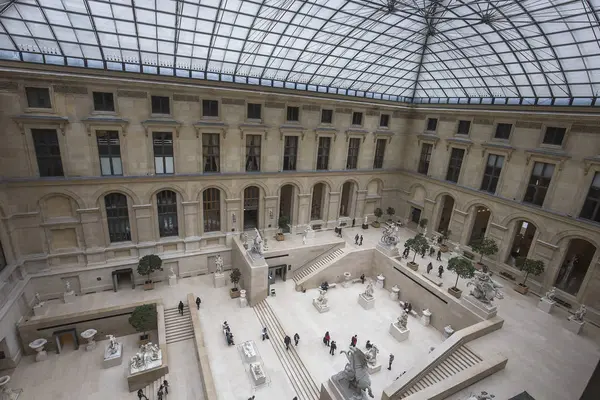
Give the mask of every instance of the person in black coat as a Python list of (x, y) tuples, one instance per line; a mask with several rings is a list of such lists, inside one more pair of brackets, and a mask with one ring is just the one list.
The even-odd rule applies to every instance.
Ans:
[(433, 266), (431, 262), (427, 265), (427, 274), (431, 273), (430, 272), (433, 268)]
[(178, 305), (178, 309), (179, 313), (183, 316), (184, 305), (182, 301), (180, 301)]
[(262, 330), (262, 340), (264, 341), (265, 339), (269, 339), (268, 332), (267, 334), (267, 329), (265, 326)]
[(284, 339), (284, 342), (286, 346), (286, 350), (289, 350), (289, 346), (291, 343), (291, 339), (287, 334)]
[(298, 333), (296, 333), (295, 332), (294, 337), (295, 346), (297, 346), (300, 339), (300, 337)]
[(144, 399), (148, 400), (147, 396), (145, 396), (142, 389), (139, 389), (137, 393), (137, 395), (139, 400)]
[(442, 253), (441, 250), (438, 250), (437, 255), (436, 261), (442, 261), (441, 258)]
[(438, 277), (441, 278), (442, 278), (442, 275), (444, 271), (444, 269), (442, 265), (440, 265), (438, 269)]
[(330, 354), (333, 355), (334, 355), (335, 351), (337, 347), (337, 345), (335, 341), (331, 341), (330, 348)]
[(198, 311), (201, 303), (201, 300), (198, 296), (196, 299), (197, 310), (198, 308)]

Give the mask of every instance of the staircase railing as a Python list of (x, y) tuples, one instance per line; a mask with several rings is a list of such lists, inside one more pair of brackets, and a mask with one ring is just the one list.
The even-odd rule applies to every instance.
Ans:
[(311, 266), (315, 261), (331, 252), (333, 250), (338, 246), (339, 246), (339, 243), (336, 243), (321, 253), (305, 263), (299, 268), (294, 271), (294, 276), (298, 274), (304, 270), (306, 268)]

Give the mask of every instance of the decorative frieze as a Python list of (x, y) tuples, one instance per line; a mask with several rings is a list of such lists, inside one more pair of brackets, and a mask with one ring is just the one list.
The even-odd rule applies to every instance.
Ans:
[(405, 117), (409, 119), (411, 119), (411, 117), (408, 112), (403, 111), (399, 110), (395, 110), (392, 114), (392, 117), (395, 118), (400, 118)]
[(181, 101), (194, 102), (198, 102), (200, 101), (199, 96), (188, 95), (180, 94), (174, 94), (173, 97), (173, 101)]
[(54, 91), (55, 93), (76, 94), (88, 94), (88, 90), (87, 87), (79, 86), (54, 85)]
[(367, 110), (366, 113), (367, 116), (378, 116), (380, 115), (380, 111), (376, 109), (369, 109), (371, 110)]
[(126, 98), (147, 98), (147, 93), (143, 91), (134, 91), (122, 90), (118, 90), (117, 93), (117, 97)]
[(352, 109), (350, 108), (336, 108), (335, 112), (339, 114), (352, 114)]
[(241, 106), (245, 105), (245, 100), (243, 99), (227, 98), (223, 98), (222, 100), (222, 104), (225, 105), (241, 105)]
[(541, 129), (542, 125), (540, 122), (526, 121), (518, 121), (516, 122), (516, 126), (517, 128), (534, 129)]
[(484, 125), (493, 125), (493, 120), (489, 119), (481, 118), (476, 118), (473, 120), (473, 124)]
[(265, 104), (265, 108), (281, 109), (285, 109), (285, 103), (277, 102), (266, 102)]
[(590, 133), (599, 134), (600, 132), (600, 126), (585, 125), (579, 124), (573, 124), (570, 130), (571, 132), (580, 133)]
[(456, 117), (452, 116), (441, 116), (439, 120), (442, 122), (455, 122), (457, 120)]
[(321, 107), (317, 105), (303, 105), (302, 108), (302, 110), (309, 111), (320, 111)]

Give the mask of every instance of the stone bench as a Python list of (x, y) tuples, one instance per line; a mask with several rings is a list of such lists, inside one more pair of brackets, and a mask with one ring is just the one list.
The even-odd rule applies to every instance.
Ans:
[(422, 273), (423, 278), (429, 281), (435, 285), (439, 287), (441, 287), (443, 283), (443, 281), (435, 275), (425, 274), (427, 273)]
[(351, 283), (359, 283), (363, 281), (359, 278), (354, 278), (356, 279), (352, 279)]
[[(416, 318), (418, 318), (418, 313), (413, 309), (408, 313), (412, 316)], [(400, 304), (402, 308), (404, 308), (405, 302), (401, 301), (399, 301), (399, 305)]]
[(337, 285), (337, 283), (330, 283), (328, 287), (328, 289), (335, 288)]

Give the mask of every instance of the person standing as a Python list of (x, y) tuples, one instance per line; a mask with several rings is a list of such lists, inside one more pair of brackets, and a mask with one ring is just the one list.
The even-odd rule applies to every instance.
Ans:
[(330, 354), (333, 356), (337, 347), (337, 345), (335, 341), (332, 341), (331, 343), (330, 350)]
[(357, 341), (357, 335), (354, 335), (351, 339), (351, 346), (356, 347)]
[(182, 301), (180, 301), (178, 305), (178, 309), (179, 313), (183, 316), (184, 305)]
[(161, 385), (157, 393), (157, 398), (158, 400), (162, 400), (163, 398), (163, 386)]
[(165, 389), (165, 392), (168, 396), (169, 392), (169, 384), (167, 380), (164, 380), (163, 384)]
[(355, 239), (355, 244), (357, 245), (359, 240), (359, 236), (360, 235), (356, 234)]
[(139, 400), (144, 399), (148, 400), (147, 396), (145, 396), (142, 389), (139, 389), (137, 393), (137, 395)]
[(362, 275), (361, 273), (360, 280), (361, 278), (361, 283), (364, 284), (365, 282), (365, 277), (364, 272)]
[(388, 370), (391, 370), (391, 367), (394, 359), (394, 355), (392, 354), (390, 354), (389, 359), (389, 363)]
[(265, 327), (263, 327), (262, 332), (262, 340), (264, 341), (265, 339), (269, 339), (268, 333), (267, 332), (267, 328)]
[(442, 254), (441, 250), (438, 250), (437, 255), (436, 261), (442, 261), (441, 258), (441, 254)]
[(430, 248), (429, 255), (429, 257), (432, 257), (435, 253), (435, 249), (432, 245)]
[(339, 230), (339, 236), (341, 239), (342, 235), (342, 227), (340, 227)]
[(360, 235), (359, 247), (360, 246), (362, 246), (363, 242), (363, 235)]
[(298, 333), (296, 333), (295, 332), (294, 337), (295, 346), (297, 346), (300, 339), (300, 337)]
[(427, 266), (427, 273), (428, 275), (433, 268), (433, 266), (431, 262), (429, 262), (429, 264)]
[(330, 346), (330, 335), (328, 331), (327, 331), (324, 336), (323, 341), (323, 342), (326, 346)]
[(197, 297), (196, 300), (197, 309), (199, 310), (200, 304), (201, 304), (201, 300), (200, 297)]
[(285, 339), (284, 337), (284, 342), (286, 346), (286, 350), (289, 350), (289, 346), (291, 342), (291, 338), (286, 334)]
[(438, 269), (438, 277), (441, 278), (442, 278), (442, 275), (444, 271), (444, 269), (442, 265), (440, 265)]

